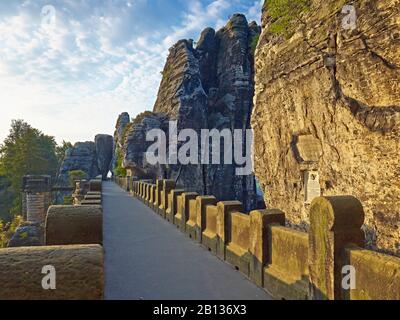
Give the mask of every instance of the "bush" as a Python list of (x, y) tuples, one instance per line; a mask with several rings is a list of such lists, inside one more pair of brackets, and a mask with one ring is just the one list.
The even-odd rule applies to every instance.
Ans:
[(127, 175), (127, 170), (122, 166), (123, 162), (123, 156), (122, 152), (118, 146), (116, 150), (117, 156), (117, 164), (115, 169), (114, 170), (114, 174), (115, 176), (119, 176), (126, 177)]
[(71, 186), (74, 187), (75, 187), (75, 181), (78, 180), (83, 180), (88, 178), (88, 177), (87, 173), (81, 170), (73, 170), (68, 172), (70, 183)]
[(65, 196), (63, 200), (63, 204), (66, 205), (73, 205), (73, 197), (71, 196)]
[(310, 7), (310, 0), (266, 0), (268, 13), (273, 20), (269, 28), (270, 32), (286, 36), (288, 38), (293, 34), (294, 28), (298, 23), (300, 19), (301, 14), (308, 11)]
[(0, 248), (6, 248), (16, 230), (24, 221), (22, 216), (16, 216), (12, 221), (11, 223), (6, 224), (2, 221), (0, 219)]

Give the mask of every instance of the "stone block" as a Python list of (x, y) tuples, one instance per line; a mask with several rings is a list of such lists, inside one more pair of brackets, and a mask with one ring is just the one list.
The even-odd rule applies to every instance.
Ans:
[(162, 217), (166, 218), (166, 212), (168, 208), (168, 196), (172, 189), (173, 190), (175, 187), (175, 181), (173, 180), (163, 180), (161, 195), (161, 199), (159, 207), (159, 213)]
[(340, 196), (338, 197), (320, 197), (315, 199), (312, 203), (310, 211), (309, 252), (310, 283), (310, 298), (316, 300), (339, 300), (343, 299), (342, 292), (342, 268), (345, 264), (344, 257), (344, 251), (346, 246), (350, 244), (356, 245), (360, 247), (364, 247), (364, 234), (361, 228), (365, 219), (363, 208), (359, 200), (350, 196)]
[(166, 218), (170, 223), (174, 224), (174, 218), (177, 213), (178, 201), (178, 197), (184, 193), (186, 191), (179, 189), (175, 190), (171, 190), (171, 191), (168, 198), (169, 198), (169, 203), (168, 208), (166, 212)]
[(205, 230), (203, 231), (202, 238), (202, 245), (211, 252), (216, 255), (217, 255), (218, 236), (217, 233), (217, 224), (218, 206), (208, 205), (205, 209), (206, 213), (205, 220)]
[(250, 268), (250, 254), (249, 250), (250, 244), (250, 216), (237, 212), (232, 212), (230, 215), (230, 230), (229, 241), (226, 247), (226, 261), (232, 265), (248, 277), (249, 277), (250, 273), (249, 266)]
[[(0, 281), (1, 285), (0, 294), (0, 300), (103, 300), (104, 285), (103, 248), (99, 245), (77, 245), (75, 246), (63, 246), (16, 248), (0, 249)], [(54, 267), (56, 274), (56, 290), (44, 290), (42, 286), (42, 280), (46, 275), (42, 273), (43, 267), (48, 265)]]
[(268, 263), (264, 269), (264, 287), (275, 299), (296, 300), (304, 300), (308, 299), (309, 284), (308, 259), (308, 234), (304, 232), (300, 232), (277, 224), (271, 224), (268, 226), (269, 248), (270, 252), (268, 253), (269, 259)]
[(191, 200), (195, 200), (199, 194), (195, 193), (183, 193), (180, 197), (181, 201), (179, 202), (178, 203), (178, 213), (180, 210), (179, 228), (182, 232), (186, 233), (186, 223), (188, 222), (189, 218), (189, 205)]
[(217, 251), (217, 255), (220, 259), (225, 260), (225, 253), (226, 245), (228, 244), (230, 235), (230, 212), (243, 212), (243, 206), (241, 202), (237, 201), (225, 201), (223, 202), (218, 202), (217, 207), (218, 207), (217, 222), (217, 234), (218, 238)]
[(196, 240), (196, 233), (197, 213), (197, 203), (196, 199), (192, 199), (190, 200), (189, 201), (189, 217), (187, 222), (186, 223), (186, 233), (189, 237), (191, 239)]
[(94, 179), (89, 181), (89, 191), (92, 192), (102, 192), (102, 180), (96, 179)]
[(363, 249), (354, 245), (350, 245), (345, 248), (345, 257), (347, 265), (354, 267), (356, 283), (354, 289), (347, 290), (343, 289), (343, 299), (348, 300), (400, 300), (400, 258), (368, 250)]
[(216, 198), (212, 196), (200, 196), (196, 198), (197, 203), (196, 207), (197, 211), (196, 218), (196, 227), (195, 225), (196, 233), (196, 240), (200, 243), (202, 243), (202, 235), (206, 228), (206, 209), (208, 205), (212, 205), (216, 206), (217, 202)]
[(48, 211), (45, 228), (45, 241), (46, 245), (62, 245), (85, 244), (102, 244), (103, 238), (103, 221), (102, 206), (51, 206)]
[(283, 226), (285, 225), (285, 215), (282, 211), (273, 209), (267, 210), (255, 210), (250, 213), (250, 244), (249, 251), (251, 255), (250, 260), (250, 279), (259, 286), (263, 287), (264, 283), (264, 267), (270, 260), (270, 248), (268, 239), (269, 237), (269, 230), (268, 226), (272, 224), (277, 224)]

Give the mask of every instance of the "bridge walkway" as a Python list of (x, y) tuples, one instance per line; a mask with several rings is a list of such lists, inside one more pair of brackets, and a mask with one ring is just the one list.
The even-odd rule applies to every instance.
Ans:
[(266, 292), (252, 283), (232, 267), (219, 259), (188, 238), (175, 227), (156, 214), (152, 210), (111, 182), (104, 182), (103, 187), (104, 234), (105, 266), (105, 298), (111, 300), (117, 299), (132, 300), (260, 300), (267, 300), (272, 299)]

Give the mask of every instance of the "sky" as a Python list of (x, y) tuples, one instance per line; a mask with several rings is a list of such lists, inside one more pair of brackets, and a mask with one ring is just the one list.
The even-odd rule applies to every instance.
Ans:
[(116, 120), (119, 114), (126, 111), (132, 116), (153, 108), (169, 48), (180, 39), (189, 38), (197, 40), (202, 30), (207, 27), (221, 28), (232, 14), (238, 12), (246, 14), (249, 21), (260, 21), (262, 1), (258, 0), (55, 0), (0, 0), (0, 144), (8, 134), (12, 119), (22, 119), (43, 132), (56, 137), (57, 142), (93, 141), (95, 135), (100, 133), (113, 134)]

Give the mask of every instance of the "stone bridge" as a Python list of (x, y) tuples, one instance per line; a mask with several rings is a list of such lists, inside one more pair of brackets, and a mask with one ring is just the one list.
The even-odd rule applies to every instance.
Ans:
[[(205, 196), (179, 189), (172, 180), (140, 180), (119, 177), (113, 181), (103, 182), (99, 179), (90, 181), (87, 191), (83, 192), (79, 183), (75, 196), (75, 206), (50, 206), (45, 215), (45, 246), (0, 249), (0, 299), (190, 299), (241, 300), (298, 299), (329, 300), (400, 299), (400, 258), (364, 249), (364, 234), (361, 229), (364, 221), (364, 212), (361, 202), (352, 196), (321, 197), (314, 200), (310, 209), (310, 231), (306, 233), (294, 230), (286, 226), (285, 213), (277, 209), (259, 210), (246, 213), (239, 201), (218, 202), (213, 196)], [(38, 191), (27, 198), (27, 206), (35, 202), (35, 220), (42, 216), (36, 208), (45, 208), (38, 202), (47, 200)], [(45, 266), (54, 268), (56, 288), (44, 288), (43, 283), (46, 273)]]

